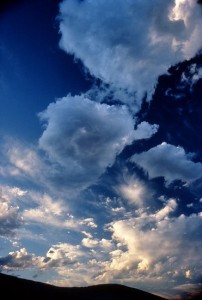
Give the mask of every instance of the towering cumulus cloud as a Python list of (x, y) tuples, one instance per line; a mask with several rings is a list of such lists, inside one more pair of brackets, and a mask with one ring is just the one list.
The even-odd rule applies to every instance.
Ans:
[[(129, 0), (125, 1), (121, 0), (86, 0), (82, 1), (76, 0), (64, 0), (60, 6), (60, 26), (61, 38), (60, 45), (65, 51), (74, 55), (76, 59), (80, 59), (91, 74), (105, 83), (109, 84), (116, 90), (122, 90), (130, 92), (137, 92), (136, 102), (140, 101), (143, 95), (147, 91), (150, 95), (153, 90), (157, 77), (166, 71), (168, 67), (182, 60), (190, 58), (195, 55), (202, 45), (201, 39), (198, 38), (202, 27), (202, 7), (198, 4), (196, 0), (155, 0), (151, 1), (145, 0), (139, 1)], [(127, 102), (129, 98), (121, 98), (122, 101)]]

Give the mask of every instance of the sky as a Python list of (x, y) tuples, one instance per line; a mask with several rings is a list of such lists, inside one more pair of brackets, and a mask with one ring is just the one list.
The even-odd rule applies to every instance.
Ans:
[(0, 272), (60, 286), (84, 286), (106, 283), (118, 283), (137, 288), (171, 299), (184, 299), (202, 288), (202, 235), (202, 137), (201, 133), (202, 93), (202, 7), (200, 1), (194, 0), (95, 0), (24, 0), (14, 1), (3, 1), (0, 8), (0, 258)]

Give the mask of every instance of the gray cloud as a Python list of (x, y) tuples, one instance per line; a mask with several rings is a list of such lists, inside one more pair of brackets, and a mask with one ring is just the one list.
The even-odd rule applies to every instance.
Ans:
[(153, 178), (163, 176), (168, 184), (177, 179), (181, 180), (185, 182), (189, 182), (193, 181), (197, 179), (201, 176), (202, 172), (202, 163), (194, 163), (191, 159), (192, 155), (186, 154), (183, 148), (178, 146), (178, 147), (168, 144), (165, 142), (145, 152), (138, 154), (132, 155), (131, 161), (134, 162), (144, 169), (147, 173), (148, 171), (149, 178)]
[(86, 187), (97, 180), (100, 175), (104, 172), (107, 167), (114, 163), (116, 156), (122, 151), (125, 146), (133, 141), (134, 135), (134, 121), (132, 117), (125, 106), (110, 106), (106, 104), (102, 104), (91, 101), (83, 96), (77, 96), (73, 97), (69, 95), (54, 103), (50, 104), (46, 110), (39, 115), (42, 122), (45, 123), (45, 129), (39, 141), (39, 145), (47, 154), (49, 159), (54, 165), (56, 171), (61, 178), (70, 190), (76, 188), (81, 189)]
[(40, 266), (41, 258), (39, 257), (37, 257), (33, 254), (28, 253), (26, 249), (24, 248), (21, 249), (17, 251), (9, 252), (9, 254), (7, 256), (3, 257), (0, 258), (0, 270), (17, 270), (30, 268)]
[[(60, 5), (60, 26), (61, 38), (60, 45), (62, 49), (80, 59), (92, 75), (113, 86), (117, 92), (122, 90), (133, 91), (137, 91), (139, 100), (146, 90), (151, 93), (154, 87), (157, 77), (166, 71), (169, 66), (185, 59), (192, 57), (199, 50), (202, 45), (201, 33), (200, 31), (202, 24), (202, 12), (201, 8), (196, 1), (191, 0), (181, 1), (163, 1), (159, 0), (149, 1), (140, 1), (104, 0), (92, 1), (64, 0)], [(128, 103), (127, 97), (123, 100)]]
[(22, 218), (19, 212), (19, 207), (10, 205), (8, 200), (7, 202), (5, 198), (0, 197), (0, 236), (9, 236), (14, 234), (15, 229), (17, 229), (22, 223)]

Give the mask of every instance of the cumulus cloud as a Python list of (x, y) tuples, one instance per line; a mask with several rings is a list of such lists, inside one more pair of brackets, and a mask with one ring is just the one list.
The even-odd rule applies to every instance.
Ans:
[(177, 179), (181, 180), (188, 183), (197, 179), (201, 177), (202, 171), (202, 163), (195, 163), (191, 160), (192, 154), (186, 154), (183, 148), (179, 146), (177, 147), (167, 143), (163, 142), (163, 143), (145, 152), (138, 154), (132, 156), (131, 160), (144, 169), (148, 174), (149, 178), (153, 178), (163, 176), (168, 184)]
[(134, 135), (134, 121), (132, 117), (125, 106), (111, 106), (106, 104), (102, 104), (91, 101), (83, 96), (77, 96), (73, 97), (69, 95), (53, 103), (51, 103), (46, 110), (39, 115), (41, 120), (45, 125), (45, 129), (39, 141), (39, 145), (47, 154), (50, 160), (54, 165), (55, 169), (62, 174), (61, 181), (66, 184), (67, 188), (74, 190), (85, 188), (96, 181), (106, 168), (114, 163), (116, 156), (122, 151), (125, 146), (133, 141)]
[(54, 245), (50, 248), (46, 254), (45, 258), (43, 260), (44, 266), (42, 267), (47, 268), (53, 267), (58, 268), (69, 265), (73, 265), (77, 263), (79, 258), (84, 254), (81, 250), (79, 245), (73, 245), (66, 243), (61, 243)]
[(87, 248), (94, 248), (98, 247), (104, 251), (108, 252), (110, 249), (111, 247), (112, 249), (112, 244), (110, 240), (103, 239), (99, 240), (100, 239), (94, 239), (91, 237), (87, 237), (83, 239), (82, 240), (82, 245), (86, 247)]
[(145, 283), (147, 280), (154, 281), (159, 280), (163, 283), (173, 282), (175, 284), (183, 279), (196, 280), (200, 277), (202, 266), (199, 262), (200, 260), (200, 252), (196, 249), (200, 249), (201, 241), (199, 233), (202, 225), (202, 218), (198, 215), (193, 215), (186, 217), (182, 215), (175, 218), (170, 218), (171, 211), (175, 210), (176, 204), (174, 199), (170, 199), (161, 213), (161, 219), (159, 213), (153, 214), (142, 213), (139, 217), (112, 222), (110, 229), (112, 233), (112, 240), (119, 245), (118, 249), (111, 252), (111, 258), (99, 278), (100, 280), (111, 281), (115, 278), (120, 278), (124, 282), (131, 283), (136, 282), (136, 284), (141, 281)]
[(0, 257), (0, 270), (7, 271), (16, 270), (20, 270), (30, 268), (39, 267), (41, 263), (41, 257), (38, 257), (33, 254), (28, 253), (26, 249), (24, 248), (21, 249), (17, 251), (8, 252), (10, 253), (5, 257)]
[[(202, 227), (202, 220), (200, 215), (196, 215), (172, 217), (171, 213), (175, 211), (177, 207), (177, 203), (175, 199), (167, 199), (161, 209), (152, 214), (143, 210), (139, 215), (135, 217), (120, 219), (109, 224), (108, 229), (111, 233), (111, 240), (95, 238), (85, 232), (86, 238), (81, 240), (81, 245), (74, 246), (67, 245), (64, 249), (59, 249), (63, 254), (58, 255), (57, 251), (49, 249), (50, 255), (47, 253), (47, 263), (54, 264), (58, 273), (63, 276), (63, 280), (54, 282), (60, 285), (77, 285), (114, 282), (114, 281), (133, 286), (140, 287), (142, 283), (146, 284), (148, 282), (153, 284), (154, 291), (157, 286), (160, 293), (164, 285), (169, 285), (171, 294), (174, 287), (177, 287), (184, 280), (191, 283), (196, 282), (201, 274), (202, 266), (200, 263), (200, 254), (198, 250), (201, 246), (200, 232)], [(78, 272), (74, 272), (75, 265)], [(63, 251), (67, 254), (67, 259)], [(69, 268), (65, 268), (68, 263)]]
[(202, 227), (202, 219), (200, 215), (195, 214), (188, 216), (181, 215), (173, 218), (171, 214), (177, 209), (177, 201), (173, 199), (164, 200), (164, 206), (159, 210), (154, 213), (150, 213), (146, 210), (142, 210), (136, 217), (124, 218), (111, 222), (105, 229), (109, 231), (108, 238), (111, 233), (111, 239), (94, 237), (85, 231), (82, 232), (86, 237), (81, 240), (80, 244), (63, 243), (59, 243), (52, 245), (44, 256), (38, 256), (29, 253), (24, 248), (17, 251), (10, 252), (7, 256), (0, 258), (0, 269), (6, 271), (12, 270), (33, 269), (37, 268), (43, 272), (47, 272), (52, 268), (60, 278), (56, 277), (53, 283), (57, 285), (74, 286), (114, 282), (140, 287), (142, 283), (153, 283), (154, 291), (157, 286), (160, 293), (164, 285), (169, 285), (171, 294), (173, 288), (178, 286), (184, 279), (188, 283), (196, 283), (202, 271), (202, 266), (200, 260), (201, 238), (200, 234)]
[[(151, 93), (158, 76), (166, 71), (169, 66), (195, 55), (202, 45), (201, 33), (202, 21), (202, 10), (195, 0), (181, 0), (163, 1), (159, 0), (151, 1), (140, 1), (104, 0), (92, 1), (64, 0), (60, 5), (60, 28), (61, 38), (60, 45), (66, 52), (74, 55), (76, 59), (80, 59), (91, 74), (102, 81), (111, 85), (116, 91), (127, 90), (127, 92), (137, 91), (139, 101), (146, 90)], [(127, 103), (127, 97), (123, 100)]]

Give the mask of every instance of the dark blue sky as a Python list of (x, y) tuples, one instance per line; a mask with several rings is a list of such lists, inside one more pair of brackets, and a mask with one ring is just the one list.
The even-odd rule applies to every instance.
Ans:
[(90, 82), (86, 80), (82, 70), (82, 66), (79, 63), (75, 64), (72, 57), (66, 54), (60, 49), (58, 45), (60, 37), (58, 33), (58, 22), (56, 18), (58, 10), (59, 1), (52, 1), (46, 0), (40, 1), (26, 1), (9, 7), (1, 15), (0, 25), (1, 39), (0, 60), (1, 58), (1, 116), (0, 120), (1, 124), (1, 130), (10, 134), (20, 136), (23, 131), (23, 138), (37, 138), (39, 134), (40, 130), (37, 113), (45, 109), (49, 103), (69, 93), (75, 94), (84, 91), (89, 88)]

